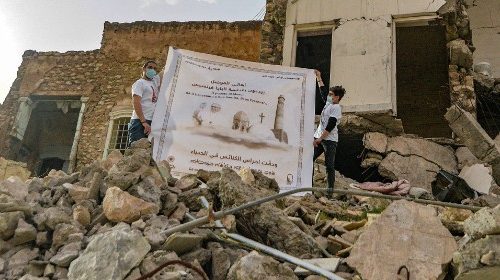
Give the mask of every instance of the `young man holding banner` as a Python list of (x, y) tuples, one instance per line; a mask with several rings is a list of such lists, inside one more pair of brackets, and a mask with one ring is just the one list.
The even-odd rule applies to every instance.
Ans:
[(334, 166), (335, 162), (335, 157), (338, 140), (338, 127), (337, 127), (342, 115), (339, 103), (342, 98), (345, 94), (345, 89), (341, 86), (331, 87), (327, 94), (321, 79), (320, 72), (316, 70), (317, 81), (321, 91), (322, 96), (325, 100), (326, 103), (322, 111), (320, 121), (317, 129), (314, 135), (314, 139), (313, 143), (314, 147), (314, 154), (313, 161), (317, 159), (321, 154), (325, 153), (325, 165), (327, 174), (328, 192), (328, 196), (331, 196), (334, 187), (335, 179), (335, 170)]
[(158, 99), (158, 95), (160, 87), (160, 75), (157, 74), (157, 65), (155, 61), (150, 60), (145, 63), (142, 68), (142, 77), (135, 82), (132, 86), (133, 112), (128, 128), (128, 145), (142, 138), (147, 138), (151, 131), (151, 122), (155, 108), (156, 103)]

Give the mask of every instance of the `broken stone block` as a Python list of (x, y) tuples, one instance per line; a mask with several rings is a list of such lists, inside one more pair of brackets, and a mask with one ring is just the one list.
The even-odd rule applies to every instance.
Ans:
[(182, 191), (187, 191), (192, 189), (198, 186), (199, 182), (197, 177), (195, 176), (197, 175), (190, 174), (182, 177), (175, 183), (175, 187), (181, 190)]
[[(58, 207), (50, 207), (45, 210), (42, 214), (42, 224), (49, 228), (49, 229), (54, 230), (57, 225), (62, 224), (70, 224), (72, 220), (70, 216), (66, 213), (65, 209)], [(39, 228), (41, 227), (39, 224)]]
[(147, 202), (141, 199), (135, 197), (117, 187), (110, 187), (106, 192), (103, 202), (103, 208), (106, 218), (111, 221), (118, 222), (124, 221), (125, 222), (131, 223), (139, 219), (142, 215), (157, 214), (160, 209), (153, 203)]
[[(453, 267), (456, 275), (455, 280), (462, 280), (491, 279), (497, 279), (500, 274), (500, 235), (489, 235), (484, 238), (473, 242), (470, 242), (453, 255)], [(487, 265), (481, 263), (481, 260), (488, 263)]]
[(277, 280), (286, 280), (299, 279), (289, 267), (282, 264), (270, 257), (261, 255), (255, 251), (253, 251), (242, 258), (231, 267), (227, 276), (227, 280), (260, 280), (264, 279)]
[(43, 276), (48, 277), (52, 277), (54, 275), (55, 271), (55, 266), (51, 264), (47, 264), (43, 273)]
[(89, 225), (91, 221), (91, 216), (89, 210), (85, 207), (81, 205), (77, 205), (73, 210), (73, 219), (85, 227)]
[[(311, 236), (306, 234), (288, 218), (282, 210), (278, 208), (275, 202), (269, 202), (253, 208), (241, 211), (235, 214), (238, 230), (241, 234), (258, 242), (265, 244), (273, 244), (273, 247), (277, 249), (298, 257), (308, 254), (312, 257), (321, 255), (319, 247)], [(223, 208), (229, 208), (249, 202), (276, 193), (268, 189), (275, 186), (270, 181), (256, 179), (256, 183), (261, 181), (263, 185), (247, 185), (242, 182), (240, 177), (235, 171), (228, 169), (223, 169), (218, 184), (218, 194), (221, 200)]]
[(371, 133), (366, 133), (363, 137), (363, 144), (365, 148), (376, 152), (381, 154), (385, 154), (386, 153), (388, 141), (388, 137), (384, 134), (377, 132), (369, 132)]
[[(309, 259), (305, 260), (305, 261), (332, 273), (336, 271), (337, 268), (340, 261), (340, 258), (316, 258), (314, 259)], [(314, 273), (310, 271), (303, 268), (299, 266), (298, 265), (294, 271), (295, 274), (301, 276), (307, 276), (312, 274)]]
[(0, 236), (3, 240), (7, 240), (11, 238), (14, 234), (17, 227), (18, 221), (23, 218), (24, 218), (24, 213), (20, 211), (16, 211), (14, 212), (0, 213)]
[(394, 279), (395, 274), (402, 265), (406, 265), (416, 279), (438, 279), (443, 273), (443, 268), (451, 261), (453, 252), (457, 249), (456, 241), (445, 227), (441, 223), (434, 208), (403, 200), (392, 203), (360, 236), (354, 246), (347, 261), (348, 265), (356, 269), (361, 275), (363, 279)]
[(154, 216), (149, 218), (145, 224), (144, 233), (143, 231), (145, 237), (148, 241), (154, 250), (159, 249), (164, 243), (167, 238), (163, 231), (170, 227), (180, 224), (177, 220), (170, 219), (164, 216)]
[(495, 208), (484, 208), (475, 213), (464, 222), (464, 229), (467, 234), (472, 237), (482, 237), (486, 235), (495, 234), (500, 234), (500, 206), (496, 206)]
[(448, 51), (449, 49), (450, 64), (455, 65), (466, 68), (471, 68), (473, 64), (473, 57), (472, 52), (465, 41), (460, 39), (456, 39), (447, 44)]
[(81, 230), (76, 226), (71, 224), (61, 224), (57, 225), (53, 233), (52, 242), (52, 248), (57, 249), (61, 246), (67, 243), (69, 236), (76, 233), (80, 233)]
[(73, 200), (75, 203), (79, 203), (82, 201), (87, 199), (89, 194), (89, 190), (88, 188), (68, 183), (64, 183), (63, 186), (68, 192), (70, 196)]
[(67, 244), (60, 248), (56, 255), (51, 258), (50, 262), (58, 266), (63, 267), (68, 267), (72, 261), (78, 257), (81, 249), (82, 243), (83, 242), (74, 242)]
[(16, 246), (17, 245), (24, 244), (24, 243), (36, 240), (37, 234), (35, 227), (30, 224), (26, 223), (22, 217), (19, 221), (17, 225), (17, 229), (15, 231), (14, 236), (11, 241), (12, 244)]
[(186, 253), (196, 248), (201, 246), (201, 243), (204, 239), (204, 237), (199, 235), (186, 233), (174, 233), (168, 237), (163, 246), (163, 249), (167, 251), (175, 251), (178, 255)]
[(217, 280), (222, 280), (226, 279), (227, 274), (232, 265), (231, 260), (228, 253), (223, 249), (216, 249), (212, 251), (212, 279)]
[(118, 150), (112, 150), (107, 156), (106, 158), (107, 159), (102, 162), (102, 166), (105, 170), (109, 171), (113, 165), (114, 165), (124, 158), (123, 157), (122, 153)]
[(133, 172), (120, 171), (122, 172), (109, 173), (105, 178), (105, 183), (107, 184), (102, 185), (103, 188), (100, 189), (100, 193), (102, 197), (105, 194), (107, 189), (104, 187), (108, 186), (114, 186), (119, 188), (122, 190), (126, 190), (130, 187), (138, 183), (140, 179), (140, 175), (137, 174)]
[(458, 167), (459, 170), (461, 170), (465, 167), (470, 166), (481, 163), (479, 159), (475, 156), (472, 153), (467, 147), (459, 147), (455, 152), (455, 156), (457, 157)]
[(48, 278), (42, 277), (38, 277), (28, 274), (25, 275), (18, 280), (48, 280)]
[(120, 223), (107, 232), (94, 236), (82, 254), (69, 265), (68, 280), (88, 280), (111, 279), (123, 279), (134, 267), (138, 266), (151, 247), (147, 241), (140, 232), (132, 230), (128, 224)]
[(24, 212), (25, 215), (31, 215), (32, 213), (31, 207), (26, 202), (19, 200), (18, 200), (11, 196), (4, 193), (0, 193), (0, 213), (11, 212), (20, 211)]
[(411, 155), (409, 156), (402, 156), (394, 152), (390, 152), (379, 165), (379, 173), (383, 176), (392, 180), (396, 180), (405, 179), (409, 181), (412, 186), (418, 187), (429, 191), (433, 191), (431, 185), (440, 169), (437, 165), (418, 156)]
[(145, 201), (150, 202), (156, 204), (158, 208), (162, 208), (162, 203), (160, 198), (161, 194), (161, 191), (158, 185), (156, 185), (155, 180), (150, 176), (145, 178), (139, 183), (129, 188), (127, 191), (130, 194)]
[(37, 248), (31, 249), (25, 248), (20, 250), (10, 257), (9, 260), (7, 275), (11, 279), (16, 279), (23, 275), (27, 272), (29, 262), (39, 257), (39, 249)]
[(398, 137), (388, 138), (387, 152), (395, 152), (402, 156), (418, 156), (438, 166), (445, 171), (455, 174), (457, 173), (457, 164), (454, 152), (451, 148), (443, 146), (428, 140), (420, 138), (414, 138), (399, 136)]
[(451, 106), (447, 111), (445, 117), (453, 131), (478, 159), (491, 165), (492, 169), (492, 174), (497, 184), (500, 182), (500, 146), (495, 145), (495, 141), (491, 139), (472, 114), (465, 111), (457, 106)]
[(474, 165), (466, 167), (462, 169), (459, 175), (471, 188), (478, 192), (482, 194), (488, 194), (493, 182), (493, 178), (490, 174), (490, 170), (482, 164), (474, 164)]
[(238, 175), (241, 177), (242, 181), (246, 184), (252, 184), (255, 182), (255, 178), (252, 173), (251, 169), (247, 168), (243, 168), (238, 171)]
[(169, 216), (170, 219), (174, 219), (180, 221), (182, 221), (183, 220), (185, 215), (189, 210), (184, 203), (180, 202), (181, 203), (178, 203), (175, 209)]
[(0, 181), (0, 192), (4, 192), (4, 193), (8, 194), (18, 200), (25, 200), (25, 199), (28, 194), (28, 187), (19, 177), (15, 176), (12, 176), (7, 179), (2, 181)]

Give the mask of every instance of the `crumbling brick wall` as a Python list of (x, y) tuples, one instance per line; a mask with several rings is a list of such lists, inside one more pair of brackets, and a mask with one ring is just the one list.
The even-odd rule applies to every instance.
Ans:
[(101, 49), (85, 52), (69, 52), (65, 53), (28, 51), (24, 54), (22, 63), (18, 71), (18, 76), (0, 109), (0, 155), (9, 158), (9, 154), (16, 153), (10, 134), (19, 105), (18, 98), (36, 95), (51, 96), (80, 96), (88, 98), (81, 128), (77, 151), (77, 168), (94, 161), (102, 156), (105, 145), (110, 112), (117, 103), (131, 102), (130, 88), (133, 82), (140, 77), (142, 62), (147, 59), (156, 59), (162, 68), (167, 56), (168, 46), (174, 46), (185, 49), (251, 61), (258, 61), (259, 54), (261, 21), (231, 22), (173, 22), (161, 23), (153, 22), (113, 23), (105, 22)]

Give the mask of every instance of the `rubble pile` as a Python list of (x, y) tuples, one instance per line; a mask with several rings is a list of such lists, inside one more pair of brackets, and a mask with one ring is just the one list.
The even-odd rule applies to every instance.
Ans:
[[(463, 180), (466, 188), (470, 190), (469, 194), (458, 201), (448, 201), (458, 203), (469, 203), (475, 205), (493, 207), (500, 203), (499, 195), (498, 178), (500, 155), (498, 145), (490, 138), (473, 118), (471, 114), (457, 107), (451, 107), (446, 116), (453, 130), (461, 131), (460, 143), (447, 139), (426, 139), (411, 135), (407, 135), (391, 137), (381, 133), (375, 132), (366, 133), (362, 141), (367, 152), (361, 164), (363, 168), (375, 167), (381, 175), (391, 181), (409, 180), (414, 193), (418, 189), (426, 191), (427, 195), (431, 193), (438, 199), (436, 184), (443, 173), (455, 180)], [(451, 187), (459, 190), (458, 183)]]
[[(401, 267), (418, 278), (433, 279), (443, 276), (476, 279), (475, 275), (493, 275), (499, 271), (500, 208), (486, 208), (474, 214), (470, 211), (434, 206), (426, 206), (411, 202), (352, 195), (336, 195), (332, 200), (317, 194), (289, 197), (269, 202), (222, 217), (220, 227), (211, 212), (235, 207), (280, 192), (276, 182), (255, 171), (244, 169), (238, 172), (228, 169), (213, 172), (203, 171), (176, 179), (168, 173), (168, 164), (161, 162), (157, 169), (152, 163), (149, 142), (140, 139), (123, 156), (118, 152), (111, 153), (106, 160), (95, 162), (72, 174), (52, 170), (46, 178), (33, 178), (24, 182), (13, 177), (0, 182), (0, 279), (100, 279), (121, 279), (134, 280), (152, 276), (148, 279), (309, 279), (324, 279), (308, 270), (257, 251), (242, 243), (229, 240), (224, 233), (236, 233), (289, 255), (312, 263), (345, 279), (395, 279), (404, 272), (398, 271)], [(374, 148), (381, 154), (395, 153), (412, 155), (418, 152), (452, 157), (453, 151), (437, 147), (432, 152), (407, 147), (421, 140), (396, 138)], [(167, 235), (166, 231), (194, 219), (209, 216), (208, 224)], [(446, 162), (435, 159), (432, 164), (458, 173), (458, 161)], [(349, 188), (353, 181), (338, 175), (337, 181), (339, 188)], [(322, 168), (315, 177), (317, 183), (323, 182), (325, 174)], [(200, 202), (202, 196), (211, 204), (207, 210)]]

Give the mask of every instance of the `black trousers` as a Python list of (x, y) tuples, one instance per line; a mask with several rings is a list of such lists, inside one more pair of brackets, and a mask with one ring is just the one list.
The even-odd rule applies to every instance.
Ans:
[[(335, 181), (335, 157), (337, 145), (337, 142), (329, 140), (323, 140), (318, 146), (314, 148), (314, 154), (313, 161), (315, 161), (321, 154), (325, 153), (325, 164), (327, 175), (328, 190), (333, 190)], [(313, 176), (314, 174), (314, 167), (313, 169)]]

